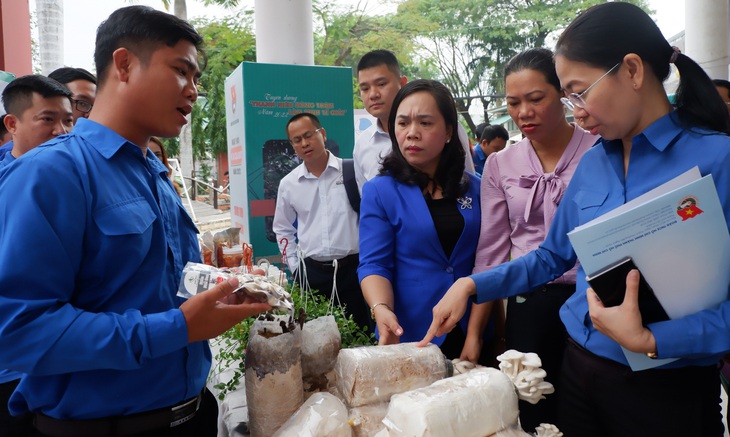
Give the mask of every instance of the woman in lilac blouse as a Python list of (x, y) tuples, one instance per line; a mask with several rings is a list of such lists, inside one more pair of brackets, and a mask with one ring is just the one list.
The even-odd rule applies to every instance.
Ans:
[[(563, 105), (560, 100), (562, 93), (550, 49), (536, 48), (517, 54), (505, 67), (506, 97), (509, 114), (525, 136), (524, 140), (488, 157), (482, 177), (481, 190), (482, 222), (474, 270), (475, 274), (533, 251), (545, 239), (557, 207), (582, 155), (599, 138), (566, 121)], [(575, 292), (576, 271), (575, 267), (556, 280), (531, 292), (508, 298), (506, 329), (507, 348), (538, 353), (547, 372), (547, 380), (556, 384), (566, 339), (564, 327), (559, 317), (559, 309), (568, 297)], [(554, 395), (534, 405), (520, 401), (520, 419), (524, 429), (530, 430), (542, 423), (556, 423)]]

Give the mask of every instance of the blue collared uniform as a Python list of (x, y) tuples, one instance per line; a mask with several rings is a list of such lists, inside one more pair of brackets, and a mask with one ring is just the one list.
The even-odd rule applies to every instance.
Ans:
[(12, 149), (13, 145), (13, 141), (9, 141), (9, 142), (0, 147), (0, 160), (2, 160), (5, 155), (9, 153)]
[(169, 180), (165, 166), (151, 153), (144, 157), (140, 148), (103, 126), (82, 117), (70, 134), (59, 137), (30, 151), (6, 169), (0, 178), (0, 266), (0, 367), (26, 374), (9, 402), (11, 413), (39, 412), (58, 419), (84, 419), (132, 414), (172, 405), (199, 394), (206, 381), (212, 358), (207, 342), (188, 343), (187, 328), (176, 292), (183, 266), (189, 261), (200, 261), (196, 230)]
[(483, 174), (485, 163), (488, 156), (485, 154), (480, 145), (480, 142), (476, 142), (478, 143), (472, 148), (472, 156), (474, 164), (476, 174), (480, 176)]
[[(8, 151), (7, 153), (1, 154), (0, 155), (0, 171), (2, 170), (15, 160), (16, 158)], [(7, 144), (10, 144), (12, 150), (12, 141)], [(1, 375), (0, 377), (0, 382), (3, 382)]]
[[(473, 268), (481, 221), (480, 194), (480, 179), (472, 174), (465, 173), (469, 179), (469, 187), (467, 193), (457, 201), (457, 207), (464, 220), (464, 228), (450, 256), (446, 256), (422, 191), (418, 186), (401, 183), (391, 176), (378, 176), (364, 184), (361, 206), (360, 231), (360, 264), (358, 270), (360, 281), (370, 275), (379, 275), (389, 280), (393, 286), (394, 302), (393, 309), (404, 331), (400, 342), (418, 341), (424, 337), (431, 323), (432, 308), (437, 304), (451, 284), (458, 278), (468, 276)], [(462, 331), (466, 334), (470, 307), (461, 323)], [(433, 343), (440, 346), (446, 337), (434, 338)]]
[[(624, 178), (622, 142), (602, 140), (584, 154), (560, 204), (545, 242), (536, 251), (491, 270), (473, 275), (477, 288), (477, 301), (482, 302), (514, 295), (527, 291), (558, 277), (576, 263), (576, 256), (566, 234), (576, 227), (604, 214), (697, 166), (702, 175), (712, 174), (726, 219), (730, 219), (730, 137), (724, 134), (696, 129), (690, 132), (680, 125), (676, 113), (671, 113), (656, 121), (633, 139), (627, 175)], [(649, 324), (656, 341), (659, 358), (682, 358), (662, 367), (708, 366), (716, 363), (730, 347), (730, 301), (726, 301), (717, 309), (704, 311), (680, 319)], [(582, 265), (577, 272), (576, 293), (561, 307), (560, 314), (570, 336), (580, 345), (597, 355), (628, 365), (620, 345), (597, 331), (591, 323), (586, 296), (587, 285)]]

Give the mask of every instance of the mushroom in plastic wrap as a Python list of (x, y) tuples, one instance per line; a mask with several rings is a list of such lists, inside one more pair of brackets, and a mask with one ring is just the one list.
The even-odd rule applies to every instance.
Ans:
[(245, 379), (246, 395), (249, 417), (249, 427), (252, 437), (269, 437), (285, 423), (304, 401), (301, 361), (301, 331), (290, 317), (267, 314), (259, 317), (250, 328), (250, 338), (247, 346)]
[(339, 353), (335, 366), (337, 378), (337, 388), (348, 406), (355, 407), (389, 400), (392, 395), (417, 388), (423, 387), (452, 374), (451, 362), (442, 354), (438, 346), (431, 344), (420, 349), (415, 342), (391, 345), (342, 349)]
[(348, 423), (347, 409), (341, 401), (329, 393), (316, 393), (309, 397), (304, 403), (281, 427), (272, 437), (351, 437), (352, 432)]
[(484, 367), (453, 377), (437, 381), (429, 386), (398, 394), (392, 396), (386, 417), (383, 421), (391, 437), (440, 437), (444, 436), (477, 437), (489, 436), (503, 429), (516, 426), (519, 414), (517, 396), (514, 386), (508, 376), (496, 369)]
[(302, 329), (302, 356), (301, 360), (305, 391), (327, 390), (331, 382), (327, 376), (333, 369), (341, 347), (341, 335), (334, 316), (328, 315), (305, 322)]

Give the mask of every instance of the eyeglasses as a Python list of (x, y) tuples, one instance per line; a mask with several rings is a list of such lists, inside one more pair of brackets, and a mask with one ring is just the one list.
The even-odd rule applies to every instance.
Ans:
[(573, 93), (569, 94), (567, 97), (563, 97), (560, 99), (566, 108), (572, 111), (577, 107), (582, 109), (587, 105), (583, 97), (586, 93), (594, 87), (603, 79), (607, 76), (614, 70), (622, 64), (619, 62), (610, 69), (585, 90), (579, 94)]
[(298, 146), (303, 140), (307, 140), (311, 139), (314, 134), (322, 130), (322, 128), (318, 128), (318, 129), (312, 131), (308, 131), (301, 135), (302, 136), (297, 136), (290, 139), (290, 141), (294, 146)]
[(71, 99), (71, 101), (73, 104), (76, 110), (80, 111), (78, 112), (86, 113), (90, 112), (93, 107), (93, 104), (87, 101)]

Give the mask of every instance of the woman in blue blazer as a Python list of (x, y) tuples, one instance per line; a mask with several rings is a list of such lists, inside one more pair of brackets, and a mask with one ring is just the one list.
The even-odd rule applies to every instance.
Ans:
[[(464, 151), (457, 134), (457, 115), (451, 92), (438, 81), (416, 80), (405, 85), (395, 97), (388, 124), (392, 145), (391, 154), (384, 159), (380, 175), (363, 185), (360, 225), (360, 264), (358, 272), (363, 292), (377, 325), (380, 345), (421, 340), (431, 324), (432, 308), (456, 279), (470, 275), (480, 231), (479, 178), (464, 171)], [(482, 350), (482, 337), (491, 303), (477, 306), (471, 318), (464, 318), (461, 329), (434, 340), (449, 358), (461, 358), (476, 362)]]

